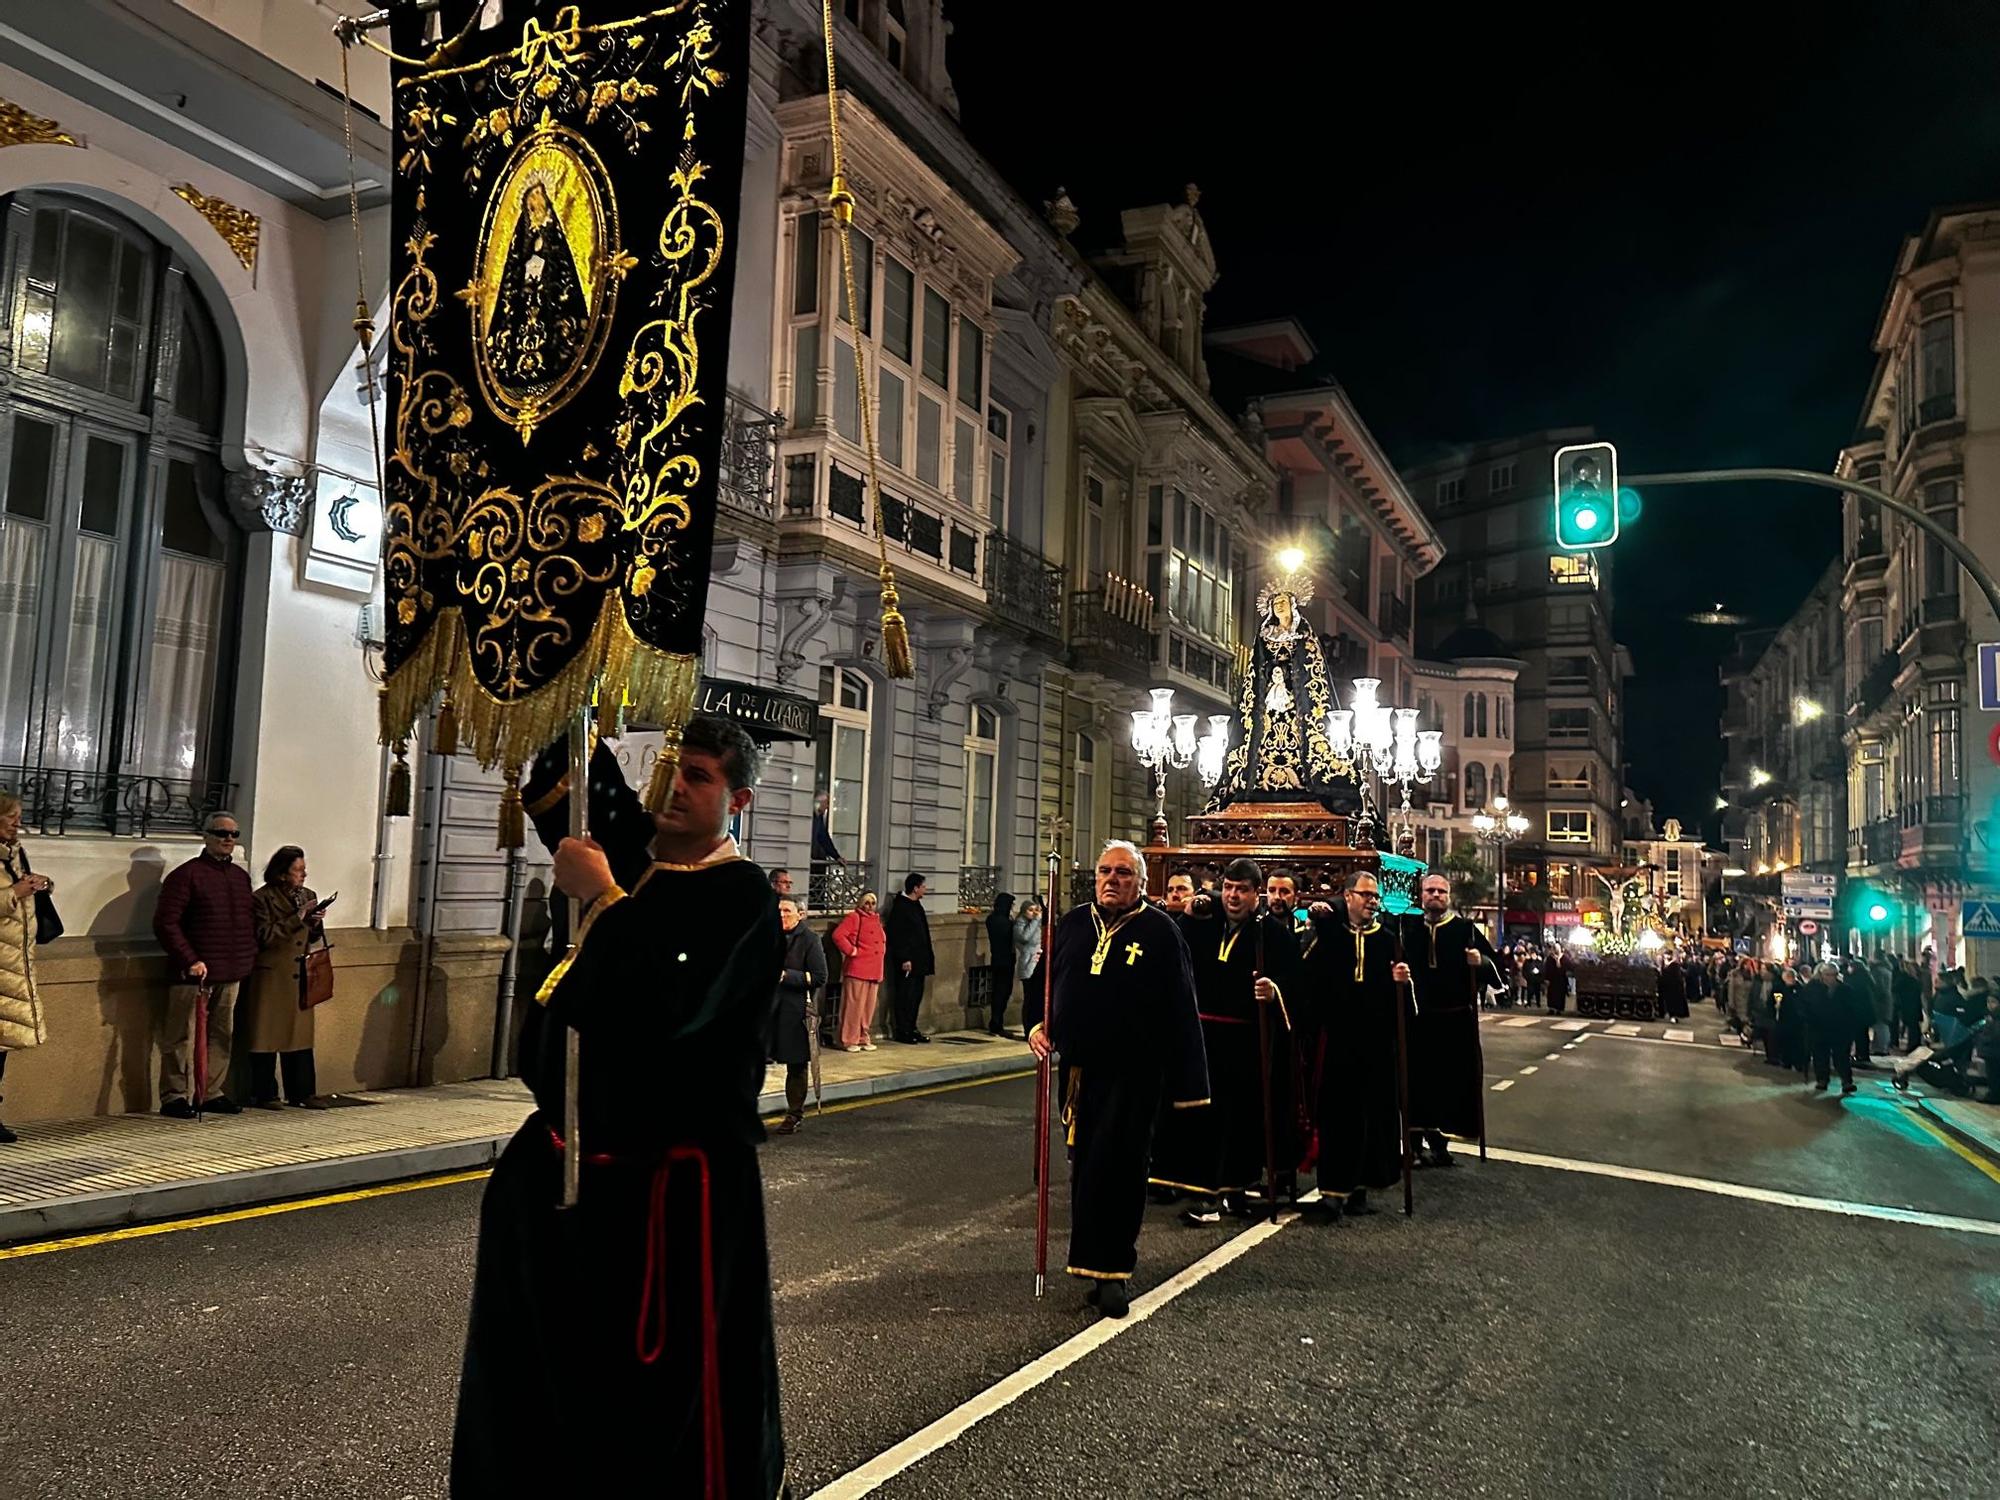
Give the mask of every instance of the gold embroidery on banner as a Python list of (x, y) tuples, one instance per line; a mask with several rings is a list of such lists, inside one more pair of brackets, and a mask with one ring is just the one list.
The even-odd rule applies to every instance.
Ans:
[(74, 135), (63, 130), (56, 121), (35, 115), (10, 101), (0, 98), (0, 147), (41, 144), (82, 147), (85, 143)]
[(259, 249), (261, 222), (258, 216), (218, 198), (203, 193), (190, 184), (182, 183), (171, 190), (204, 217), (219, 234), (245, 269), (254, 272)]

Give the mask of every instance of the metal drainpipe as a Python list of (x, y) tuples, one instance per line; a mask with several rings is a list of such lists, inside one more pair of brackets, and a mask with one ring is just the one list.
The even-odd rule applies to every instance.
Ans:
[(490, 1073), (493, 1078), (502, 1079), (508, 1076), (507, 1056), (511, 1033), (511, 1017), (518, 972), (522, 903), (525, 885), (525, 862), (522, 849), (508, 850), (506, 886), (507, 904), (503, 925), (503, 934), (510, 942), (503, 959), (496, 1004), (495, 1027)]
[[(434, 965), (438, 886), (441, 857), (443, 800), (442, 789), (443, 776), (426, 775), (420, 805), (430, 809), (429, 869), (423, 927), (419, 935), (419, 969), (413, 1012), (408, 1068), (409, 1086), (419, 1086), (432, 971)], [(426, 745), (418, 761), (428, 770), (433, 768), (437, 759), (429, 748), (426, 734)]]
[[(389, 848), (393, 830), (391, 821), (385, 812), (380, 812), (375, 843), (371, 889), (370, 928), (378, 932), (386, 929), (386, 907), (388, 868), (393, 858)], [(385, 744), (379, 751), (378, 790), (385, 789), (391, 763), (390, 748)], [(386, 796), (383, 805), (386, 809)]]

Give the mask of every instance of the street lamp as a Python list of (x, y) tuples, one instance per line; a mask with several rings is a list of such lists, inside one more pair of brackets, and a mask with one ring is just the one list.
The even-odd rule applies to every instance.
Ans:
[(1494, 812), (1478, 811), (1471, 820), (1477, 836), (1493, 845), (1496, 859), (1496, 910), (1495, 931), (1497, 940), (1505, 942), (1505, 846), (1526, 833), (1531, 825), (1526, 817), (1510, 810), (1509, 800), (1504, 795), (1493, 798)]
[(1211, 786), (1221, 777), (1227, 746), (1229, 716), (1209, 715), (1209, 734), (1196, 738), (1197, 715), (1173, 713), (1173, 689), (1157, 688), (1150, 690), (1151, 708), (1132, 712), (1131, 742), (1143, 765), (1155, 774), (1156, 812), (1150, 828), (1149, 843), (1164, 846), (1170, 841), (1164, 803), (1168, 768), (1182, 769), (1194, 762), (1204, 785)]
[(1329, 711), (1325, 725), (1334, 758), (1348, 767), (1362, 794), (1362, 809), (1357, 831), (1362, 847), (1372, 847), (1375, 822), (1371, 777), (1402, 788), (1402, 812), (1410, 814), (1409, 785), (1430, 783), (1442, 762), (1441, 731), (1419, 731), (1417, 709), (1392, 707), (1378, 702), (1381, 679), (1366, 677), (1353, 679), (1348, 708)]

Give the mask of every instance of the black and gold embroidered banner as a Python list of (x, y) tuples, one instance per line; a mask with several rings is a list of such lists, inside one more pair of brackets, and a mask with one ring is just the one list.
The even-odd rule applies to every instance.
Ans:
[(460, 734), (483, 763), (519, 763), (553, 740), (595, 692), (677, 736), (695, 697), (717, 488), (748, 87), (749, 0), (586, 0), (561, 7), (510, 0), (501, 25), (478, 30), (479, 0), (445, 0), (437, 31), (413, 11), (393, 22), (395, 132), (385, 548), (388, 677), (381, 720), (385, 740), (404, 738), (440, 690), (452, 705)]

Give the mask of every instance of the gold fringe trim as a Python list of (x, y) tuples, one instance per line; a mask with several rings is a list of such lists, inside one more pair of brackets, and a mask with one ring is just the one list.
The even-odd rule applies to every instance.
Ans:
[(421, 644), (385, 683), (380, 700), (380, 734), (385, 743), (403, 739), (441, 691), (451, 700), (459, 740), (485, 768), (528, 761), (568, 732), (576, 714), (598, 693), (629, 704), (633, 718), (662, 726), (677, 766), (680, 734), (693, 710), (699, 684), (698, 656), (664, 652), (638, 641), (625, 617), (621, 595), (608, 594), (590, 636), (574, 660), (548, 683), (516, 700), (503, 700), (490, 693), (473, 675), (458, 607), (441, 609)]
[(407, 759), (407, 742), (400, 737), (395, 740), (394, 761), (389, 774), (385, 803), (385, 816), (393, 818), (410, 816), (412, 804), (412, 771)]

